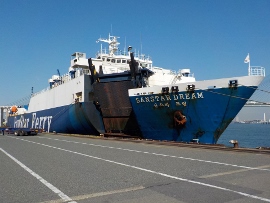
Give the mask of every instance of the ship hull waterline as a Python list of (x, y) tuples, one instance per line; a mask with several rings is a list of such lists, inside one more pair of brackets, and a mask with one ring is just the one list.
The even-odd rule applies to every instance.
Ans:
[[(207, 144), (216, 144), (220, 136), (242, 108), (253, 93), (257, 87), (255, 86), (247, 88), (243, 86), (236, 89), (232, 88), (222, 88), (207, 90), (196, 90), (193, 92), (186, 92), (170, 93), (166, 95), (158, 94), (143, 96), (130, 97), (134, 112), (138, 121), (139, 126), (142, 132), (143, 138), (147, 139), (183, 142), (190, 142), (194, 141)], [(177, 112), (185, 119), (185, 123), (181, 124), (181, 119), (177, 120)], [(179, 95), (184, 95), (181, 99)]]

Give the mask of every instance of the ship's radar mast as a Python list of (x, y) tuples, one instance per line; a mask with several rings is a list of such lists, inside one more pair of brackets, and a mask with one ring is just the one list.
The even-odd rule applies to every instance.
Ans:
[(114, 54), (118, 49), (118, 45), (120, 44), (117, 40), (117, 38), (121, 38), (116, 36), (111, 36), (109, 32), (109, 38), (107, 39), (100, 38), (96, 41), (97, 43), (101, 41), (101, 42), (105, 42), (109, 44), (109, 53), (110, 55), (114, 55)]

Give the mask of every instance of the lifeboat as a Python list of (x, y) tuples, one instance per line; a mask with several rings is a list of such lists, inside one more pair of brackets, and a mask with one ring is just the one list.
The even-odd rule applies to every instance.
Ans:
[(19, 110), (18, 109), (16, 106), (12, 106), (11, 108), (11, 112), (14, 113), (15, 113)]

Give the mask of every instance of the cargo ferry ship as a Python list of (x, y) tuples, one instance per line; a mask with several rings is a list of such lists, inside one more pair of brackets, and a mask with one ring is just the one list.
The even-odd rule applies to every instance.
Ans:
[[(48, 81), (49, 87), (41, 91), (32, 94), (29, 104), (13, 106), (10, 110), (8, 121), (8, 125), (12, 127), (22, 127), (40, 129), (49, 132), (69, 133), (98, 135), (106, 133), (112, 133), (125, 134), (140, 137), (142, 136), (132, 109), (128, 94), (128, 89), (135, 88), (141, 88), (172, 83), (176, 84), (188, 81), (196, 81), (189, 69), (180, 70), (177, 72), (163, 68), (154, 66), (150, 56), (132, 52), (132, 47), (129, 46), (127, 51), (119, 51), (119, 46), (118, 37), (109, 35), (107, 39), (100, 38), (97, 42), (101, 42), (100, 50), (94, 58), (87, 58), (85, 53), (76, 52), (72, 55), (71, 64), (66, 74), (62, 75), (53, 75)], [(102, 42), (108, 44), (108, 49), (103, 47)]]
[[(118, 37), (109, 35), (107, 39), (100, 38), (97, 42), (101, 42), (101, 49), (94, 58), (87, 58), (85, 53), (76, 52), (72, 55), (71, 64), (66, 75), (54, 75), (48, 80), (49, 87), (39, 92), (32, 94), (29, 104), (24, 106), (12, 106), (8, 118), (8, 126), (16, 128), (20, 127), (39, 129), (49, 132), (99, 135), (104, 134), (135, 136), (146, 139), (164, 140), (189, 142), (195, 140), (201, 143), (214, 144), (256, 89), (265, 76), (264, 68), (260, 67), (250, 68), (248, 76), (202, 81), (196, 81), (194, 76), (189, 69), (182, 69), (175, 71), (155, 66), (149, 56), (132, 52), (132, 47), (128, 47), (127, 51), (119, 52), (119, 46)], [(109, 45), (109, 49), (103, 49), (102, 42)]]

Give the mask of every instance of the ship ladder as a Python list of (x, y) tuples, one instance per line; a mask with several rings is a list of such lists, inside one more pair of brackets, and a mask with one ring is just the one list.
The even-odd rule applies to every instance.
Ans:
[(171, 84), (175, 84), (177, 80), (177, 79), (181, 77), (178, 73), (176, 76), (175, 74), (173, 81), (172, 80)]

